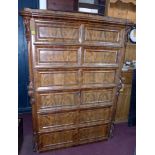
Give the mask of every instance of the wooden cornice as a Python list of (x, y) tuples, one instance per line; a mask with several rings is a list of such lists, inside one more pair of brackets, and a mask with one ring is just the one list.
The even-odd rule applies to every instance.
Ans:
[(29, 18), (33, 17), (34, 18), (42, 18), (55, 19), (53, 18), (60, 19), (64, 19), (85, 21), (91, 22), (94, 21), (94, 22), (107, 23), (122, 25), (132, 25), (134, 24), (130, 21), (126, 19), (117, 18), (105, 16), (100, 16), (95, 14), (81, 13), (78, 12), (78, 13), (67, 12), (59, 11), (44, 10), (34, 9), (25, 8), (22, 12), (21, 10), (21, 15), (24, 17)]
[(31, 40), (30, 39), (30, 17), (28, 16), (24, 16), (24, 20), (22, 21), (24, 21), (25, 29), (25, 33), (27, 41)]
[(110, 0), (110, 3), (117, 3), (115, 2), (120, 1), (124, 3), (131, 3), (135, 5), (136, 5), (136, 0)]

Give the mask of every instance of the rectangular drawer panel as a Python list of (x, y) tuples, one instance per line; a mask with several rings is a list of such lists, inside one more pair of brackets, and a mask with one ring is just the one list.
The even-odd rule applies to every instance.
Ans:
[(82, 80), (83, 78), (83, 84), (89, 85), (102, 84), (111, 84), (115, 83), (115, 70), (107, 70), (109, 71), (105, 70), (83, 70), (83, 75)]
[(36, 41), (49, 42), (78, 42), (79, 40), (79, 31), (80, 25), (71, 23), (61, 22), (52, 22), (48, 21), (48, 24), (45, 20), (44, 22), (36, 22), (37, 35), (36, 36)]
[(63, 112), (61, 113), (46, 114), (42, 114), (38, 116), (39, 125), (39, 129), (41, 130), (58, 127), (63, 127), (67, 126), (74, 125), (76, 124), (77, 118), (78, 117), (77, 112)]
[(37, 60), (36, 65), (45, 65), (43, 66), (49, 65), (51, 66), (60, 65), (58, 66), (63, 65), (61, 66), (65, 65), (78, 64), (78, 52), (79, 48), (77, 47), (56, 47), (40, 48), (36, 47), (36, 58)]
[(79, 139), (80, 141), (84, 141), (99, 140), (100, 138), (104, 138), (108, 136), (108, 125), (106, 124), (107, 125), (102, 125), (90, 127), (83, 128), (79, 129)]
[(112, 108), (103, 108), (101, 109), (85, 110), (81, 110), (79, 116), (80, 123), (82, 124), (85, 123), (83, 124), (88, 123), (101, 121), (104, 122), (110, 121), (111, 116)]
[(84, 49), (84, 56), (83, 60), (84, 58), (83, 63), (86, 64), (95, 64), (93, 65), (100, 64), (117, 64), (118, 50), (111, 50), (113, 49), (109, 50), (102, 49), (98, 48), (100, 49), (96, 49), (90, 48), (92, 49)]
[(36, 76), (37, 82), (37, 87), (50, 87), (52, 86), (54, 88), (58, 87), (62, 87), (62, 89), (65, 85), (66, 87), (69, 86), (75, 86), (79, 84), (79, 78), (78, 80), (79, 76), (78, 71), (74, 70), (67, 70), (63, 71), (65, 70), (59, 71), (53, 70), (51, 71), (38, 71)]
[(42, 108), (40, 109), (49, 108), (58, 108), (62, 109), (67, 106), (67, 107), (69, 106), (73, 107), (71, 106), (77, 106), (79, 104), (80, 100), (79, 96), (79, 92), (54, 92), (52, 93), (42, 93), (38, 94), (38, 104), (37, 104), (39, 109)]
[(63, 147), (71, 145), (73, 142), (74, 144), (74, 141), (76, 137), (76, 130), (70, 130), (66, 131), (60, 131), (51, 133), (43, 134), (39, 135), (39, 139), (38, 137), (39, 143), (39, 148), (40, 150), (45, 148), (48, 147), (53, 148), (51, 147), (56, 148)]
[(121, 38), (120, 37), (120, 30), (118, 30), (114, 28), (97, 26), (99, 27), (86, 26), (85, 31), (85, 41), (88, 42), (86, 41), (91, 42), (100, 42), (100, 43), (104, 42), (117, 43), (117, 44), (120, 43)]
[(113, 90), (111, 89), (102, 89), (104, 90), (100, 89), (102, 90), (94, 90), (82, 91), (82, 96), (81, 94), (82, 101), (82, 105), (100, 105), (105, 103), (103, 102), (112, 102), (113, 100)]

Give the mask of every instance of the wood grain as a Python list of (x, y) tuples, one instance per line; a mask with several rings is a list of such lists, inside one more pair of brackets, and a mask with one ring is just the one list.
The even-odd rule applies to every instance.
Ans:
[(79, 100), (79, 92), (75, 92), (71, 91), (73, 92), (60, 92), (46, 93), (38, 94), (39, 101), (38, 104), (38, 108), (49, 108), (68, 106), (73, 106), (78, 104)]
[(109, 83), (108, 84), (114, 83), (115, 71), (109, 71), (101, 70), (97, 69), (99, 70), (84, 70), (82, 73), (83, 84), (105, 84)]
[(130, 103), (131, 89), (131, 85), (127, 84), (125, 84), (123, 89), (119, 96), (117, 104), (117, 107), (115, 121), (116, 123), (125, 122), (129, 121), (128, 120), (128, 118)]
[(40, 87), (55, 86), (55, 87), (58, 86), (67, 86), (78, 85), (78, 71), (69, 71), (63, 70), (65, 71), (50, 71), (46, 72), (48, 71), (43, 72), (43, 71), (38, 73), (37, 75), (38, 79), (38, 85), (36, 86)]
[(119, 80), (122, 63), (122, 59), (124, 54), (124, 44), (125, 30), (127, 25), (131, 25), (130, 21), (106, 17), (101, 17), (97, 15), (92, 15), (81, 13), (72, 13), (66, 12), (26, 9), (21, 13), (26, 20), (30, 20), (30, 25), (26, 24), (27, 39), (29, 43), (29, 57), (31, 81), (30, 82), (29, 92), (30, 96), (33, 100), (32, 104), (33, 114), (34, 150), (39, 151), (43, 151), (71, 146), (103, 140), (109, 137), (111, 128), (114, 118), (116, 107), (116, 103), (119, 90)]
[(112, 102), (113, 91), (112, 89), (109, 89), (105, 90), (96, 90), (82, 91), (81, 100), (82, 98), (82, 104), (88, 105), (89, 104), (93, 105), (94, 103), (94, 105), (98, 104), (97, 105), (106, 103), (111, 102)]
[(38, 139), (39, 143), (38, 141), (39, 145), (39, 148), (44, 149), (50, 149), (48, 148), (49, 146), (51, 150), (52, 149), (68, 146), (73, 145), (72, 143), (75, 141), (76, 130), (68, 130), (66, 131), (61, 131), (50, 133), (45, 134), (41, 134)]
[(109, 1), (108, 10), (107, 8), (107, 13), (106, 15), (113, 17), (120, 17), (118, 18), (128, 19), (134, 22), (135, 22), (136, 18), (136, 5), (131, 3), (129, 3), (126, 1), (127, 2), (126, 4), (124, 0), (123, 2), (121, 1), (116, 1), (112, 3), (110, 2), (112, 1)]
[(90, 48), (92, 49), (84, 49), (84, 59), (83, 57), (84, 61), (83, 59), (84, 64), (94, 64), (92, 65), (97, 64), (115, 64), (117, 63), (118, 51), (116, 50), (110, 49), (112, 50), (100, 49), (94, 49)]
[(85, 40), (88, 41), (97, 41), (112, 42), (118, 42), (120, 38), (119, 37), (119, 32), (112, 30), (106, 30), (105, 28), (105, 30), (101, 28), (88, 28), (90, 27), (86, 28), (85, 33), (86, 33), (85, 36)]
[(35, 65), (49, 65), (53, 66), (57, 65), (78, 64), (78, 55), (79, 49), (75, 47), (55, 47), (39, 48), (40, 47), (36, 48), (37, 58), (37, 64)]
[(101, 109), (102, 108), (98, 109), (86, 110), (81, 110), (79, 114), (79, 118), (80, 122), (79, 121), (80, 125), (82, 122), (82, 124), (86, 123), (90, 124), (92, 122), (99, 122), (99, 121), (103, 123), (107, 122), (109, 121), (110, 123), (111, 114), (112, 110), (109, 108), (105, 108)]
[(83, 128), (79, 129), (79, 137), (80, 141), (85, 141), (83, 142), (87, 141), (90, 141), (95, 140), (106, 137), (108, 132), (107, 131), (108, 127), (107, 129), (107, 125), (102, 125), (104, 126), (96, 126), (85, 128)]
[(62, 112), (64, 113), (59, 113), (47, 114), (43, 114), (39, 115), (38, 119), (39, 123), (39, 129), (42, 130), (53, 128), (53, 130), (55, 130), (61, 127), (71, 126), (72, 125), (76, 125), (77, 121), (78, 114), (76, 113), (78, 112)]

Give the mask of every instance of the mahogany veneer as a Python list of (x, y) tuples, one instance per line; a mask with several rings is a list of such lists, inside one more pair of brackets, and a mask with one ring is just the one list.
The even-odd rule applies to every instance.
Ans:
[(133, 23), (124, 20), (81, 13), (72, 13), (56, 11), (25, 9), (21, 14), (23, 15), (25, 26), (29, 52), (29, 69), (30, 75), (29, 94), (31, 99), (33, 118), (34, 149), (38, 151), (42, 151), (87, 143), (106, 139), (111, 135), (113, 127), (116, 105), (120, 87), (120, 74), (124, 52), (125, 28)]

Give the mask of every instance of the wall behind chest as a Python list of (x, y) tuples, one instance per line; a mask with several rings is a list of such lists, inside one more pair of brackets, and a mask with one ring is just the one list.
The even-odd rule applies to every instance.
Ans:
[(28, 8), (36, 8), (36, 10), (39, 6), (39, 4), (38, 0), (19, 0), (18, 3), (18, 109), (19, 113), (26, 112), (32, 111), (31, 110), (31, 106), (29, 102), (28, 91), (27, 92), (28, 80), (28, 52), (26, 39), (24, 33), (25, 33), (24, 30), (23, 20), (22, 16), (19, 15), (19, 12), (24, 9), (23, 8), (27, 7)]
[(136, 0), (107, 0), (107, 6), (106, 15), (114, 17), (122, 18), (132, 20), (130, 21), (136, 22)]
[[(117, 106), (115, 121), (118, 122), (126, 122), (128, 121), (128, 117), (130, 104), (130, 100), (132, 84), (132, 71), (130, 70), (128, 71), (122, 71), (123, 89), (122, 89), (118, 99)], [(107, 2), (106, 15), (108, 16), (120, 18), (127, 19), (133, 22), (134, 23), (136, 23), (136, 0), (107, 0)], [(126, 44), (124, 62), (136, 60), (136, 44), (132, 44), (129, 40)]]

